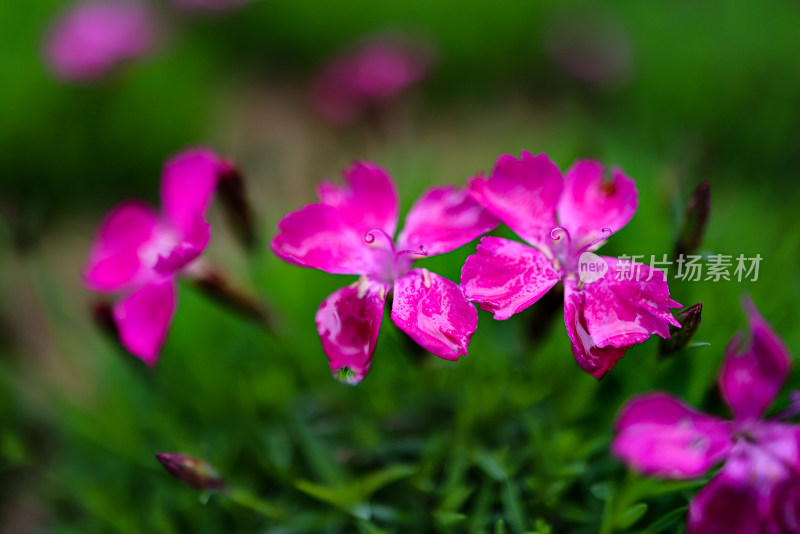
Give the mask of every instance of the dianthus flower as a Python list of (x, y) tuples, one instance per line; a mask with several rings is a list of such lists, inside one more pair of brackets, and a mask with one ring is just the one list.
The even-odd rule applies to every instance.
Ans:
[(408, 213), (403, 230), (394, 238), (398, 223), (398, 199), (394, 184), (387, 172), (372, 163), (361, 161), (342, 173), (348, 185), (340, 187), (324, 182), (318, 189), (319, 203), (311, 204), (286, 216), (278, 224), (279, 233), (272, 240), (272, 251), (286, 262), (335, 274), (360, 275), (357, 281), (331, 294), (322, 304), (316, 314), (317, 329), (332, 371), (338, 380), (351, 384), (359, 383), (369, 370), (375, 349), (386, 302), (391, 298), (391, 318), (395, 324), (421, 346), (435, 355), (448, 360), (456, 360), (467, 353), (469, 342), (477, 327), (477, 312), (464, 296), (458, 285), (424, 268), (411, 268), (418, 259), (452, 251), (495, 227), (497, 222), (462, 190), (451, 186), (437, 187), (425, 192)]
[(639, 263), (591, 254), (612, 234), (624, 227), (635, 213), (638, 200), (634, 182), (618, 169), (612, 171), (610, 180), (606, 181), (603, 165), (593, 161), (579, 161), (562, 177), (561, 173), (545, 154), (534, 156), (524, 151), (520, 159), (508, 155), (500, 156), (490, 178), (480, 176), (470, 180), (469, 191), (473, 199), (531, 245), (496, 237), (483, 237), (475, 255), (467, 258), (462, 270), (461, 284), (468, 298), (499, 320), (506, 319), (532, 305), (561, 280), (564, 286), (565, 324), (578, 365), (598, 379), (611, 369), (632, 345), (645, 341), (652, 334), (669, 338), (669, 325), (680, 326), (668, 309), (681, 306), (669, 298), (669, 289), (663, 272)]

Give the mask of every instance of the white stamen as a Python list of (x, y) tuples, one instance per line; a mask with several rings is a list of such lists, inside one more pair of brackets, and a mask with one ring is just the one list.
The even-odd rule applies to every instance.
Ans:
[(367, 292), (369, 288), (368, 279), (366, 276), (362, 276), (359, 280), (358, 290), (357, 295), (359, 299), (363, 299)]
[(423, 279), (424, 281), (424, 285), (426, 289), (430, 289), (432, 284), (430, 278), (430, 274), (428, 270), (424, 268), (422, 268)]

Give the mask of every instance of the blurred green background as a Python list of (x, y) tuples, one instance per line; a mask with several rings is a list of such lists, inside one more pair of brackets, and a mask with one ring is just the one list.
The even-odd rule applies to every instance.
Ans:
[[(787, 1), (572, 2), (563, 0), (488, 2), (445, 0), (298, 2), (260, 0), (220, 16), (189, 14), (153, 1), (163, 25), (157, 52), (97, 84), (70, 86), (51, 78), (42, 59), (43, 37), (65, 1), (0, 2), (0, 444), (0, 532), (533, 532), (544, 533), (682, 532), (687, 501), (699, 485), (642, 479), (630, 473), (607, 452), (614, 414), (631, 394), (663, 388), (712, 413), (725, 414), (714, 381), (728, 339), (745, 324), (738, 298), (747, 292), (793, 352), (800, 348), (800, 227), (798, 223), (800, 146), (800, 4)], [(314, 328), (313, 314), (326, 295), (352, 280), (282, 264), (267, 248), (278, 219), (313, 199), (313, 187), (356, 159), (372, 159), (394, 174), (405, 209), (432, 184), (457, 183), (492, 166), (497, 155), (522, 151), (547, 152), (563, 170), (578, 158), (591, 157), (622, 166), (637, 182), (641, 202), (635, 219), (602, 250), (606, 255), (669, 253), (680, 229), (682, 209), (693, 189), (704, 180), (711, 184), (712, 212), (703, 252), (763, 257), (758, 282), (670, 282), (673, 297), (685, 305), (704, 302), (703, 321), (695, 340), (711, 343), (658, 361), (657, 338), (634, 348), (601, 383), (580, 371), (573, 359), (560, 317), (532, 333), (537, 306), (504, 323), (483, 312), (468, 357), (455, 364), (416, 353), (390, 321), (385, 319), (371, 373), (359, 387), (347, 388), (332, 380)], [(180, 287), (180, 306), (158, 367), (147, 371), (91, 323), (91, 295), (81, 287), (80, 272), (98, 220), (115, 203), (132, 196), (156, 202), (161, 164), (171, 154), (200, 143), (236, 160), (246, 175), (261, 234), (257, 252), (247, 255), (234, 242), (217, 207), (210, 214), (215, 231), (207, 257), (268, 305), (277, 321), (273, 333), (219, 306), (187, 282)], [(386, 29), (424, 36), (437, 48), (437, 65), (428, 79), (394, 105), (382, 125), (327, 126), (310, 106), (309, 83), (327, 58), (371, 33)], [(234, 488), (230, 495), (202, 495), (169, 476), (153, 457), (156, 451), (180, 451), (208, 459)], [(594, 64), (611, 65), (601, 81), (578, 78), (559, 52), (566, 50)], [(473, 244), (424, 265), (456, 281)], [(800, 376), (796, 370), (774, 408), (780, 409)]]

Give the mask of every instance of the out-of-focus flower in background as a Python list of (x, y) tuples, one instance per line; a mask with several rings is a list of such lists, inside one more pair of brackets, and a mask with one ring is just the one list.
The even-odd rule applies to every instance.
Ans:
[(156, 25), (153, 15), (145, 3), (134, 0), (91, 0), (72, 6), (55, 21), (46, 39), (45, 54), (49, 68), (56, 77), (66, 82), (84, 82), (96, 80), (107, 75), (122, 63), (143, 57), (151, 51), (156, 41)]
[(211, 202), (220, 174), (226, 172), (229, 166), (208, 149), (187, 150), (173, 158), (165, 165), (161, 188), (162, 210), (160, 214), (146, 204), (128, 201), (116, 206), (101, 224), (91, 249), (84, 276), (87, 287), (95, 292), (118, 293), (123, 295), (113, 306), (111, 312), (121, 343), (126, 349), (149, 365), (156, 364), (177, 306), (177, 276), (199, 257), (209, 242), (210, 226), (205, 220), (205, 214)]
[(622, 86), (631, 78), (633, 70), (633, 47), (623, 22), (612, 13), (595, 7), (590, 9), (583, 8), (579, 11), (564, 12), (551, 19), (544, 32), (545, 49), (550, 59), (560, 71), (571, 78), (583, 83), (606, 86)]
[(353, 49), (331, 60), (319, 73), (313, 85), (313, 99), (316, 108), (325, 119), (334, 124), (347, 124), (355, 121), (365, 114), (390, 103), (428, 75), (434, 62), (433, 48), (423, 42), (400, 36), (379, 35), (367, 39)]
[(722, 397), (733, 413), (733, 421), (726, 421), (698, 412), (666, 393), (650, 393), (634, 398), (623, 407), (616, 421), (617, 435), (611, 445), (615, 455), (634, 468), (646, 474), (678, 479), (699, 478), (723, 461), (723, 466), (694, 498), (689, 507), (689, 534), (788, 534), (798, 532), (800, 524), (800, 426), (782, 422), (796, 415), (796, 406), (775, 418), (763, 418), (764, 413), (789, 375), (791, 359), (788, 349), (757, 311), (751, 301), (745, 300), (750, 329), (750, 342), (743, 347), (744, 335), (738, 333), (730, 342), (719, 376), (719, 385)]

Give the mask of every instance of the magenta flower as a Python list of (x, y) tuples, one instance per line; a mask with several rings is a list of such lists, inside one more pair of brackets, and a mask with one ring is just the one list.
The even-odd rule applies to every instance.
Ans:
[(406, 90), (419, 82), (427, 75), (432, 63), (432, 54), (420, 46), (405, 40), (381, 36), (367, 40), (351, 52), (340, 56), (331, 61), (318, 75), (313, 88), (313, 97), (315, 105), (324, 118), (335, 124), (345, 124), (353, 122), (369, 110), (389, 102)]
[(77, 4), (59, 18), (47, 37), (45, 54), (52, 72), (61, 79), (67, 81), (80, 81), (93, 80), (104, 76), (121, 63), (141, 57), (150, 52), (155, 40), (154, 22), (146, 4), (133, 0), (93, 0)]
[(219, 174), (228, 169), (228, 165), (209, 150), (196, 149), (186, 151), (174, 157), (165, 164), (161, 186), (162, 214), (147, 205), (129, 201), (116, 206), (102, 222), (91, 248), (84, 276), (87, 287), (97, 292), (122, 294), (121, 298), (113, 305), (112, 314), (121, 342), (126, 349), (149, 365), (155, 365), (177, 306), (177, 276), (203, 252), (210, 238), (210, 226), (205, 220), (205, 214), (213, 196)]
[[(592, 161), (579, 161), (563, 176), (545, 154), (534, 156), (524, 151), (519, 159), (509, 155), (500, 156), (490, 178), (477, 177), (470, 180), (469, 191), (472, 198), (509, 227), (532, 246), (496, 237), (483, 237), (475, 255), (468, 257), (462, 269), (461, 285), (467, 297), (499, 320), (507, 319), (533, 304), (561, 280), (565, 291), (565, 322), (575, 358), (580, 366), (598, 379), (608, 372), (632, 345), (643, 342), (653, 333), (668, 339), (670, 324), (680, 327), (668, 309), (681, 306), (669, 298), (668, 284), (662, 272), (634, 262), (592, 255), (587, 257), (596, 267), (605, 269), (597, 280), (581, 279), (578, 265), (587, 265), (586, 253), (597, 249), (606, 238), (626, 225), (636, 211), (637, 193), (634, 182), (618, 169), (612, 170), (610, 182), (605, 180), (603, 165)], [(626, 271), (637, 276), (617, 276)]]
[(800, 426), (762, 418), (789, 373), (791, 359), (787, 348), (760, 315), (749, 299), (745, 304), (751, 336), (749, 345), (743, 350), (742, 334), (735, 336), (729, 345), (719, 376), (719, 386), (723, 398), (733, 413), (733, 421), (725, 421), (697, 412), (667, 393), (649, 393), (630, 400), (621, 410), (615, 425), (617, 435), (612, 444), (614, 454), (634, 468), (646, 474), (681, 479), (699, 478), (724, 460), (723, 467), (695, 497), (689, 507), (688, 533), (693, 534), (786, 534), (800, 532)]
[(620, 86), (630, 80), (634, 68), (633, 46), (624, 23), (613, 13), (596, 6), (572, 11), (565, 11), (549, 21), (543, 33), (545, 50), (553, 63), (565, 74), (578, 81), (603, 86)]
[(415, 261), (423, 257), (447, 253), (467, 243), (495, 227), (498, 222), (471, 200), (465, 191), (449, 186), (433, 188), (422, 195), (407, 215), (404, 228), (395, 241), (394, 237), (398, 223), (398, 199), (394, 184), (387, 172), (369, 161), (355, 164), (343, 173), (346, 185), (341, 188), (327, 182), (318, 187), (319, 202), (287, 215), (278, 224), (279, 233), (272, 240), (272, 250), (286, 262), (335, 274), (361, 275), (359, 280), (331, 294), (321, 305), (316, 314), (317, 328), (334, 377), (350, 385), (360, 382), (369, 370), (376, 344), (387, 297), (391, 302), (391, 318), (398, 327), (425, 349), (444, 359), (455, 360), (466, 354), (470, 340), (477, 327), (477, 313), (456, 284), (423, 268), (412, 268)]

